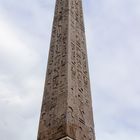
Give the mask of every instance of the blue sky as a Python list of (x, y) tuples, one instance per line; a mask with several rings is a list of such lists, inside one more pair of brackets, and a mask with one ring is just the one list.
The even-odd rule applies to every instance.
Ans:
[[(94, 117), (96, 133), (96, 140), (140, 140), (140, 0), (83, 0), (85, 22), (90, 74), (93, 102)], [(42, 97), (47, 60), (54, 9), (55, 4), (55, 0), (22, 0), (22, 2), (18, 0), (0, 0), (0, 140), (36, 140), (37, 131)]]

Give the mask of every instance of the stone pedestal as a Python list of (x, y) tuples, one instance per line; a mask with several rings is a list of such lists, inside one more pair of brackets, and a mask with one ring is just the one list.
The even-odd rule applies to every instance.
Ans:
[(58, 140), (74, 140), (68, 137), (64, 137), (64, 138)]

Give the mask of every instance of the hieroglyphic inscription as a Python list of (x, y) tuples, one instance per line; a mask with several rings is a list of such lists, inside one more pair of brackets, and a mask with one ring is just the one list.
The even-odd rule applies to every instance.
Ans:
[(66, 0), (57, 0), (55, 11), (55, 15), (53, 25), (51, 41), (49, 54), (48, 65), (45, 84), (43, 101), (41, 113), (40, 123), (38, 135), (38, 140), (53, 140), (61, 138), (64, 134), (65, 137), (66, 129), (66, 103), (67, 83), (67, 59), (68, 53), (67, 55), (68, 33), (68, 1)]
[[(70, 21), (69, 26), (70, 30), (69, 32), (70, 38), (70, 42), (69, 53), (71, 56), (69, 60), (70, 78), (71, 76), (70, 89), (71, 91), (69, 97), (69, 105), (73, 111), (73, 115), (75, 112), (76, 116), (75, 114), (76, 117), (71, 116), (77, 126), (76, 129), (77, 133), (76, 131), (75, 139), (80, 140), (94, 140), (94, 134), (93, 132), (89, 130), (93, 129), (93, 121), (92, 117), (91, 100), (89, 80), (88, 70), (87, 57), (86, 45), (85, 36), (84, 26), (83, 22), (82, 5), (81, 0), (71, 0), (70, 3)], [(92, 133), (92, 137), (91, 134), (91, 132)]]
[(87, 57), (86, 45), (85, 36), (85, 32), (83, 19), (82, 4), (82, 0), (56, 0), (55, 14), (54, 19), (51, 39), (47, 70), (46, 77), (42, 107), (39, 128), (38, 136), (38, 140), (57, 140), (61, 139), (68, 140), (70, 139), (75, 140), (95, 140), (93, 123), (91, 98), (89, 78), (88, 70)]

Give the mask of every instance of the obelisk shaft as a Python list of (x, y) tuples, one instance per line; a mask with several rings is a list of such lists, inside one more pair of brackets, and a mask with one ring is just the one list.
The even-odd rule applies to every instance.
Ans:
[(52, 33), (48, 63), (44, 93), (42, 104), (41, 114), (39, 128), (38, 136), (38, 140), (61, 140), (59, 139), (66, 140), (95, 140), (93, 120), (92, 113), (92, 107), (90, 85), (88, 67), (86, 46), (84, 25), (83, 23), (83, 19), (82, 4), (81, 0), (56, 0), (56, 5)]

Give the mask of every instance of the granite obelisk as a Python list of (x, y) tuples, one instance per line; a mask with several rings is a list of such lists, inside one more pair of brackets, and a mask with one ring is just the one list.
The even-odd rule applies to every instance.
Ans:
[(94, 126), (93, 119), (90, 84), (88, 68), (87, 55), (85, 36), (85, 31), (83, 19), (82, 0), (56, 0), (55, 14), (54, 17), (50, 47), (48, 62), (44, 92), (42, 104), (38, 135), (38, 140), (95, 140)]

